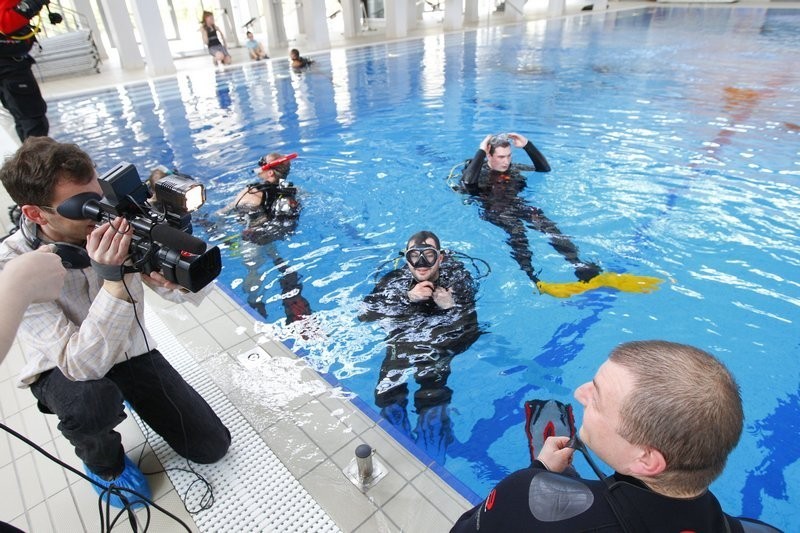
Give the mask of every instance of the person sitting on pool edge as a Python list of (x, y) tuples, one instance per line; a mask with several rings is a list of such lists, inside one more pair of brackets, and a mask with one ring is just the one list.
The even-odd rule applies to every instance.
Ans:
[(251, 59), (256, 61), (269, 58), (261, 43), (255, 39), (252, 32), (248, 31), (246, 34), (247, 39), (246, 41), (246, 45)]
[(265, 257), (270, 257), (282, 275), (279, 281), (282, 293), (282, 300), (288, 324), (308, 316), (312, 313), (309, 302), (301, 295), (302, 285), (298, 271), (289, 268), (290, 264), (279, 255), (275, 242), (289, 237), (296, 230), (302, 205), (297, 198), (297, 190), (288, 179), (291, 168), (291, 161), (297, 154), (284, 155), (274, 152), (260, 158), (256, 171), (260, 181), (247, 186), (229, 204), (218, 211), (219, 216), (234, 210), (247, 226), (242, 232), (242, 240), (253, 245), (242, 248), (241, 254), (249, 270), (242, 286), (247, 292), (247, 304), (265, 319), (267, 314), (263, 291), (262, 268)]
[(214, 67), (221, 63), (225, 65), (229, 65), (232, 59), (227, 49), (224, 35), (215, 23), (213, 13), (209, 11), (203, 11), (202, 16), (201, 25), (199, 29), (204, 43), (213, 59)]
[(743, 423), (743, 408), (738, 386), (728, 369), (711, 354), (691, 346), (663, 341), (637, 341), (618, 345), (598, 370), (593, 379), (577, 388), (574, 394), (585, 410), (576, 446), (589, 448), (616, 472), (600, 481), (565, 475), (575, 453), (568, 436), (549, 436), (532, 465), (505, 478), (490, 492), (486, 500), (461, 516), (450, 531), (454, 532), (569, 531), (679, 532), (775, 532), (779, 530), (755, 520), (731, 517), (723, 512), (719, 503), (707, 487), (722, 473), (729, 454), (740, 439)]
[[(532, 257), (526, 232), (526, 226), (547, 235), (550, 239), (550, 245), (570, 263), (574, 266), (575, 276), (582, 281), (587, 281), (601, 273), (600, 267), (590, 262), (582, 261), (578, 256), (578, 249), (538, 207), (531, 206), (519, 195), (526, 187), (526, 180), (521, 171), (547, 172), (551, 170), (545, 156), (525, 137), (516, 132), (494, 135), (486, 135), (475, 155), (464, 168), (461, 179), (461, 185), (464, 190), (480, 201), (482, 209), (481, 217), (504, 230), (508, 235), (507, 241), (512, 250), (512, 256), (535, 285), (539, 281), (532, 263)], [(534, 166), (512, 163), (512, 147), (523, 148)]]
[[(476, 284), (463, 263), (441, 249), (439, 238), (431, 231), (420, 231), (410, 237), (404, 250), (405, 266), (385, 274), (365, 298), (359, 320), (364, 322), (379, 321), (386, 337), (386, 354), (380, 369), (375, 392), (375, 401), (381, 415), (422, 447), (433, 458), (443, 465), (447, 448), (454, 439), (449, 407), (454, 390), (447, 386), (452, 358), (468, 350), (480, 335), (475, 304)], [(420, 388), (414, 393), (414, 406), (418, 416), (416, 430), (411, 431), (407, 410), (409, 390), (408, 382), (412, 374)]]

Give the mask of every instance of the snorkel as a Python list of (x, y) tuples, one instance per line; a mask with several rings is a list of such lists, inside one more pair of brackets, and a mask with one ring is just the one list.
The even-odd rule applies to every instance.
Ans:
[(263, 163), (259, 162), (261, 171), (266, 171), (274, 168), (293, 159), (297, 158), (298, 154), (296, 153), (291, 153), (282, 157)]

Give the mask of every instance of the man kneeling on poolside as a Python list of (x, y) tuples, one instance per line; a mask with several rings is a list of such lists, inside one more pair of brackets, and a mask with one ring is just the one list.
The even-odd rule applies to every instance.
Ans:
[(29, 137), (0, 170), (0, 180), (22, 211), (20, 229), (0, 245), (0, 269), (14, 257), (54, 242), (59, 253), (71, 258), (63, 288), (57, 300), (30, 305), (25, 314), (18, 333), (28, 360), (19, 377), (21, 388), (30, 387), (41, 411), (58, 415), (58, 428), (72, 444), (99, 492), (112, 485), (128, 490), (109, 499), (117, 508), (139, 501), (130, 491), (151, 498), (146, 478), (125, 454), (120, 434), (114, 429), (125, 417), (123, 401), (127, 401), (143, 420), (182, 456), (197, 463), (214, 463), (226, 454), (231, 442), (230, 433), (207, 403), (163, 357), (143, 325), (143, 282), (163, 297), (175, 301), (195, 301), (203, 294), (186, 294), (159, 274), (123, 273), (122, 266), (128, 257), (132, 232), (128, 222), (122, 218), (97, 226), (93, 220), (70, 220), (58, 214), (56, 207), (77, 194), (89, 192), (103, 195), (91, 158), (75, 145), (59, 143), (47, 137)]
[(569, 437), (549, 437), (531, 467), (512, 474), (498, 484), (485, 501), (463, 515), (453, 527), (452, 532), (578, 531), (671, 532), (775, 532), (775, 528), (751, 519), (734, 518), (724, 513), (708, 487), (722, 472), (729, 454), (737, 444), (742, 430), (743, 412), (738, 386), (726, 368), (710, 354), (690, 346), (660, 341), (644, 341), (623, 344), (615, 348), (591, 381), (578, 387), (574, 396), (585, 408), (578, 447), (584, 444), (616, 472), (602, 480), (589, 480), (565, 475), (574, 453)]

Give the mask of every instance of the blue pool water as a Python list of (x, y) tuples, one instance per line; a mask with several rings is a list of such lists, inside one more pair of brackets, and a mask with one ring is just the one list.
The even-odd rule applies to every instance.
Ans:
[[(279, 60), (215, 72), (211, 70), (51, 101), (52, 135), (86, 148), (102, 171), (120, 161), (134, 162), (142, 174), (159, 163), (179, 168), (207, 184), (208, 202), (199, 215), (198, 234), (223, 247), (224, 268), (218, 282), (244, 303), (254, 288), (268, 315), (261, 329), (286, 340), (317, 369), (353, 393), (360, 405), (374, 410), (373, 395), (384, 350), (381, 328), (356, 320), (361, 300), (373, 287), (376, 271), (387, 271), (409, 235), (423, 228), (438, 232), (445, 246), (488, 262), (492, 272), (479, 282), (478, 318), (486, 333), (452, 363), (451, 435), (437, 436), (451, 441), (436, 468), (470, 499), (477, 502), (503, 476), (528, 464), (522, 404), (529, 398), (553, 398), (570, 403), (573, 388), (589, 379), (611, 349), (625, 340), (660, 338), (696, 345), (721, 357), (740, 380), (746, 415), (745, 433), (724, 474), (712, 487), (729, 513), (759, 517), (789, 530), (800, 521), (800, 373), (798, 329), (800, 242), (800, 86), (795, 66), (800, 58), (800, 14), (790, 9), (712, 8), (652, 8), (513, 25), (324, 53), (309, 72), (294, 74)], [(549, 174), (530, 174), (524, 199), (541, 208), (579, 246), (582, 259), (598, 262), (606, 270), (663, 278), (661, 289), (648, 295), (602, 289), (561, 300), (537, 293), (511, 256), (503, 231), (479, 217), (479, 207), (447, 186), (450, 169), (472, 156), (486, 133), (523, 132), (545, 153), (553, 169)], [(296, 233), (261, 250), (237, 239), (240, 226), (213, 213), (253, 179), (251, 169), (262, 154), (273, 150), (299, 153), (291, 172), (304, 206)], [(528, 233), (539, 277), (550, 282), (574, 281), (572, 271), (540, 233)], [(285, 324), (280, 278), (296, 272), (316, 330), (307, 330), (308, 322)], [(413, 446), (434, 434), (420, 431), (405, 440), (416, 453), (438, 456), (433, 448)], [(417, 428), (417, 415), (409, 408), (410, 428)]]

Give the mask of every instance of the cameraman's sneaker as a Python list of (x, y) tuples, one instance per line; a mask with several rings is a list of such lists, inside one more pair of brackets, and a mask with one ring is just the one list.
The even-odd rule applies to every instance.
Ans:
[[(118, 477), (113, 480), (106, 480), (94, 473), (84, 464), (84, 471), (90, 479), (106, 488), (110, 487), (112, 484), (116, 487), (123, 489), (129, 489), (112, 493), (109, 501), (112, 506), (119, 508), (127, 507), (120, 497), (124, 497), (133, 509), (146, 506), (146, 502), (136, 495), (128, 491), (132, 491), (145, 498), (152, 499), (151, 492), (147, 480), (143, 474), (139, 469), (126, 455), (124, 458), (124, 470)], [(93, 483), (92, 485), (97, 493), (103, 495), (103, 501), (107, 501), (104, 489)]]

